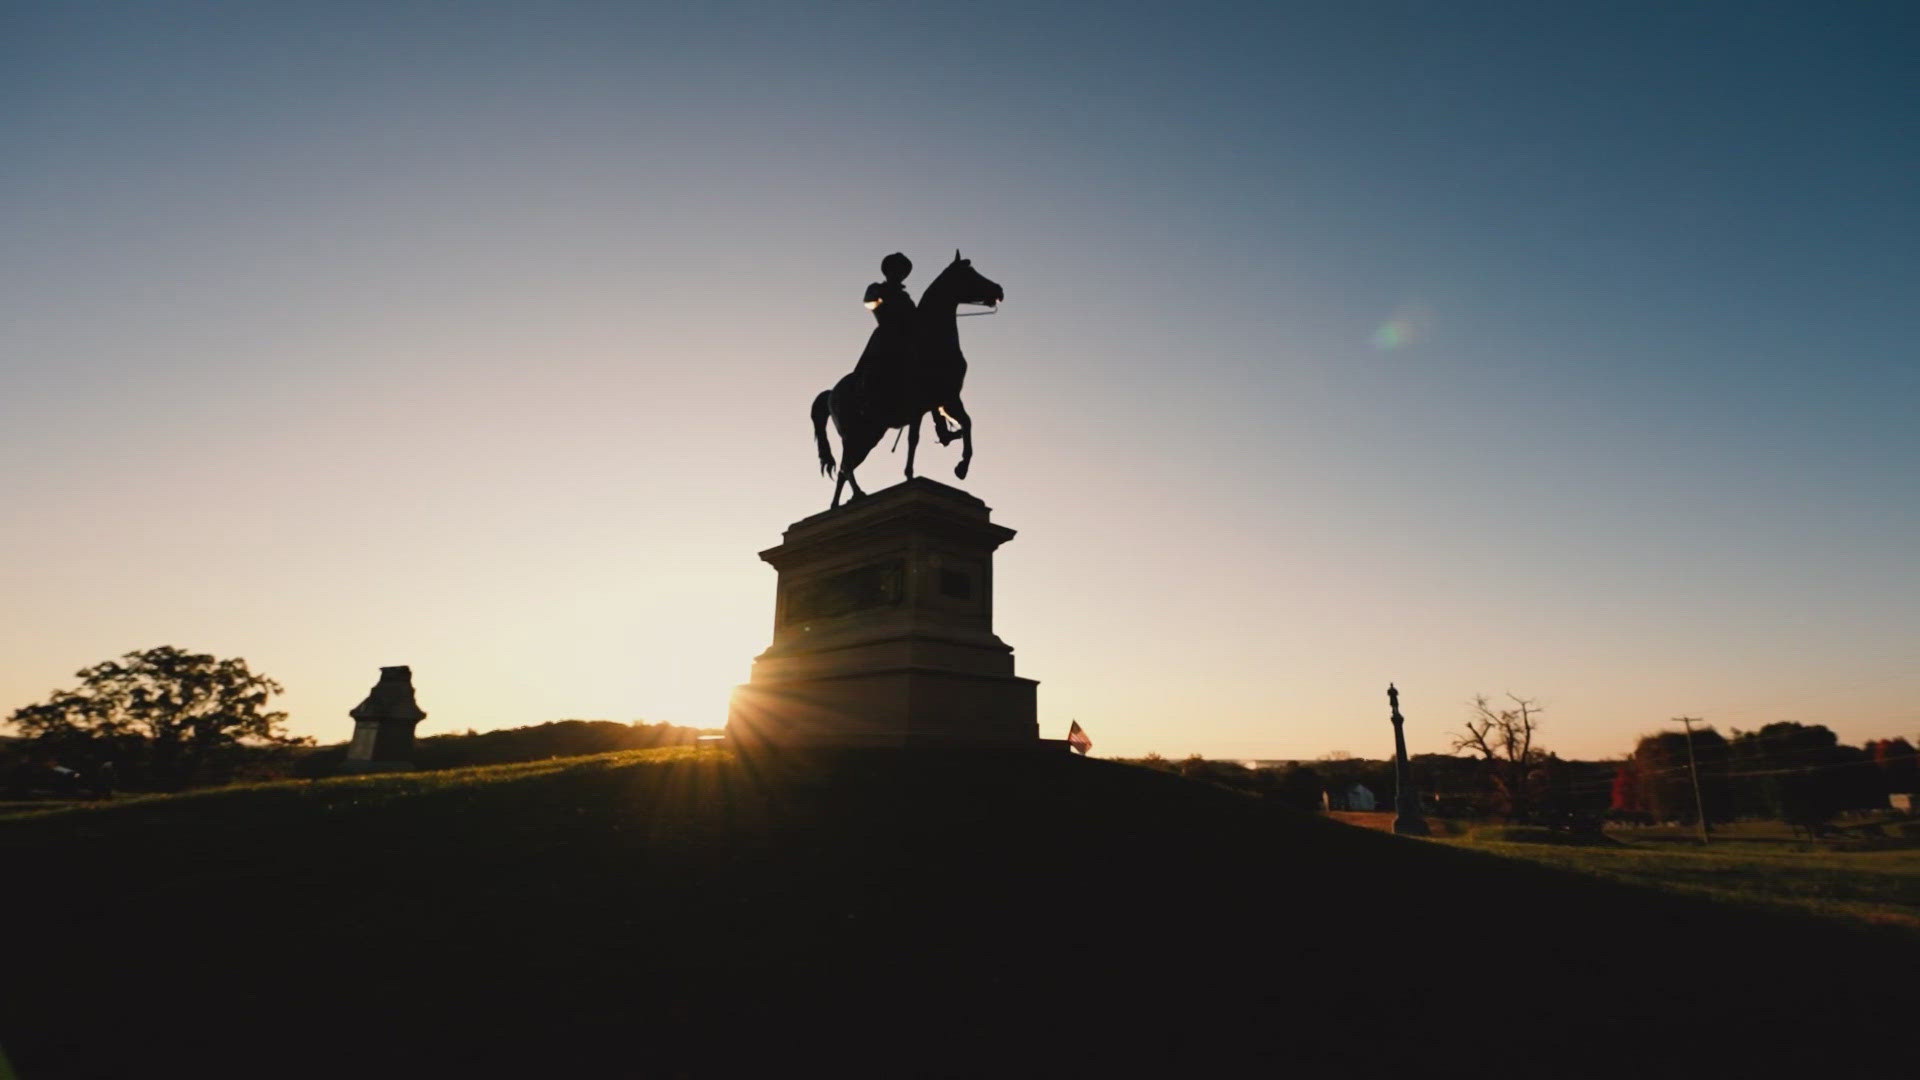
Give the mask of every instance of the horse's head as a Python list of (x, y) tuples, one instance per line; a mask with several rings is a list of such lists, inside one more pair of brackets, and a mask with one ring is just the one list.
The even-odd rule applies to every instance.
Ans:
[(1005, 299), (1002, 287), (974, 270), (971, 261), (963, 257), (956, 248), (955, 259), (940, 275), (940, 282), (948, 287), (955, 302), (960, 303), (994, 306)]

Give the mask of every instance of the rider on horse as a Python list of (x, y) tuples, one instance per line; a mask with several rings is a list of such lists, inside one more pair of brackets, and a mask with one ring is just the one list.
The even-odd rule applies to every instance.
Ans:
[[(913, 477), (921, 420), (932, 414), (936, 434), (943, 444), (958, 438), (964, 447), (954, 475), (966, 478), (973, 451), (973, 426), (960, 397), (967, 366), (954, 325), (958, 305), (973, 304), (994, 307), (1004, 299), (1004, 289), (975, 270), (957, 250), (953, 261), (929, 284), (916, 305), (902, 284), (912, 265), (903, 254), (890, 255), (881, 264), (886, 281), (871, 284), (865, 298), (878, 323), (854, 371), (815, 397), (810, 413), (821, 471), (836, 478), (832, 507), (840, 506), (842, 489), (850, 485), (855, 498), (863, 494), (853, 473), (889, 429), (902, 428), (907, 439), (906, 476)], [(829, 420), (841, 435), (842, 455), (837, 463), (826, 434)]]
[(912, 263), (904, 254), (896, 252), (884, 258), (881, 265), (884, 281), (869, 284), (864, 299), (865, 306), (873, 312), (877, 324), (855, 370), (870, 379), (877, 370), (902, 371), (909, 357), (915, 305), (903, 282), (912, 269)]

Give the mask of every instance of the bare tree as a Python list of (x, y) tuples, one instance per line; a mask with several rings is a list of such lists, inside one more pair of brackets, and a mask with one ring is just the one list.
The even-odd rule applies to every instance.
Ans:
[(1537, 768), (1546, 755), (1533, 747), (1541, 710), (1537, 701), (1507, 694), (1514, 706), (1496, 708), (1485, 695), (1476, 695), (1464, 734), (1452, 734), (1454, 752), (1469, 751), (1478, 755), (1487, 763), (1490, 779), (1507, 814), (1514, 818), (1524, 817), (1531, 808), (1538, 781)]

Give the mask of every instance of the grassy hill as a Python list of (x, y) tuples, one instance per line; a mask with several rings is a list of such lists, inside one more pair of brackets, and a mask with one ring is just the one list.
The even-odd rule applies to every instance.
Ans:
[(1009, 1075), (1048, 1070), (1216, 1072), (1227, 1064), (1553, 1075), (1665, 1075), (1875, 1067), (1899, 1060), (1920, 936), (1894, 927), (1848, 926), (1571, 874), (1554, 867), (1287, 814), (1220, 788), (1130, 767), (1080, 759), (857, 755), (777, 763), (678, 748), (447, 772), (263, 784), (0, 819), (11, 918), (0, 998), (0, 1040), (22, 1076), (249, 1075), (724, 1075), (759, 1065), (826, 1075)]

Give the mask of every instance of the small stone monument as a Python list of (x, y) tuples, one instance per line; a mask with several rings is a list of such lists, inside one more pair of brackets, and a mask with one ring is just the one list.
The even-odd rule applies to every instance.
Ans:
[(380, 679), (363, 702), (349, 712), (355, 723), (354, 735), (342, 767), (345, 772), (400, 771), (410, 770), (415, 725), (427, 716), (416, 704), (409, 666), (381, 667)]
[(1390, 718), (1394, 731), (1396, 748), (1395, 771), (1396, 784), (1394, 833), (1404, 835), (1429, 836), (1429, 829), (1421, 812), (1419, 795), (1413, 786), (1403, 733), (1404, 720), (1399, 708), (1398, 691), (1391, 682), (1388, 691), (1390, 706)]
[(1016, 533), (990, 521), (989, 507), (968, 493), (921, 477), (792, 524), (780, 545), (760, 554), (778, 573), (773, 644), (754, 661), (750, 682), (736, 689), (729, 711), (728, 742), (743, 749), (813, 747), (967, 747), (1065, 750), (1064, 742), (1040, 740), (1036, 719), (1036, 681), (1014, 675), (1013, 650), (993, 632), (993, 552)]

